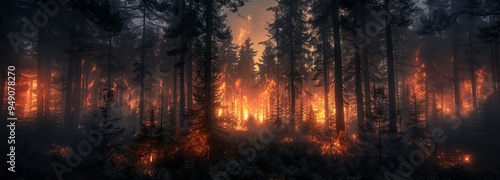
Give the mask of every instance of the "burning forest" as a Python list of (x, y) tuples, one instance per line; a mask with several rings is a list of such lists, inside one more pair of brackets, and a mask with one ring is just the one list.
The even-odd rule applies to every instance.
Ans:
[(17, 0), (3, 3), (0, 19), (0, 69), (2, 102), (0, 106), (3, 122), (1, 147), (7, 166), (0, 172), (3, 179), (333, 179), (500, 179), (500, 142), (497, 138), (500, 133), (500, 59), (499, 55), (500, 31), (500, 3), (495, 0), (350, 0), (273, 0), (43, 0), (37, 1)]

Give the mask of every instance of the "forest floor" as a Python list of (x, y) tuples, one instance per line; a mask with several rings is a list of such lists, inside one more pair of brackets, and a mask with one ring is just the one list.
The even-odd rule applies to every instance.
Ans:
[(470, 154), (470, 164), (464, 167), (471, 173), (485, 175), (484, 172), (499, 174), (500, 164), (500, 112), (498, 107), (491, 106), (490, 103), (487, 103), (481, 107), (478, 112), (465, 119), (460, 127), (456, 130), (448, 128), (447, 133), (449, 136), (445, 144), (449, 147), (458, 147), (465, 153)]

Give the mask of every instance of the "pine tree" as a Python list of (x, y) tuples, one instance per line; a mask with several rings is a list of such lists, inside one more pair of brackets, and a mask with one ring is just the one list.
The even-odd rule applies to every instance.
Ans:
[(265, 41), (258, 44), (264, 44), (264, 49), (257, 65), (259, 68), (257, 85), (262, 85), (260, 84), (266, 82), (269, 80), (273, 80), (277, 83), (277, 78), (279, 78), (279, 74), (277, 74), (277, 66), (275, 45), (270, 41)]
[(122, 139), (119, 138), (122, 137), (125, 130), (122, 123), (123, 115), (119, 114), (112, 108), (116, 106), (115, 94), (113, 90), (103, 89), (98, 99), (103, 102), (104, 106), (100, 107), (98, 111), (92, 111), (89, 116), (83, 116), (86, 117), (82, 120), (81, 125), (85, 133), (86, 132), (97, 131), (102, 133), (103, 137), (102, 144), (105, 144), (101, 148), (103, 152), (107, 152), (111, 149), (121, 144)]
[(235, 78), (241, 79), (243, 83), (244, 82), (241, 86), (241, 87), (244, 91), (241, 93), (247, 94), (246, 91), (249, 91), (251, 87), (255, 84), (255, 81), (254, 58), (257, 52), (253, 48), (253, 43), (252, 43), (250, 38), (247, 38), (240, 47), (238, 54), (238, 60), (234, 70), (237, 73)]
[[(111, 84), (112, 80), (111, 77), (112, 65), (111, 61), (113, 57), (112, 52), (112, 38), (122, 31), (124, 24), (120, 12), (113, 12), (109, 0), (102, 2), (93, 1), (89, 2), (74, 2), (73, 5), (91, 22), (101, 30), (105, 32), (106, 34), (108, 44), (107, 63), (107, 84), (106, 89), (111, 91)], [(67, 109), (73, 109), (71, 106), (77, 106), (74, 109), (79, 109), (80, 103), (80, 76), (81, 68), (80, 63), (76, 60), (80, 60), (84, 53), (86, 53), (85, 44), (77, 48), (79, 42), (77, 42), (78, 34), (86, 35), (86, 32), (78, 32), (79, 20), (76, 18), (72, 20), (72, 48), (68, 52), (72, 53), (68, 67), (68, 73), (67, 84), (68, 88), (66, 96), (66, 105)], [(64, 119), (67, 123), (68, 133), (74, 130), (71, 120), (75, 117), (78, 121), (79, 111), (75, 112), (68, 112)], [(105, 108), (110, 108), (108, 102)], [(72, 74), (74, 70), (77, 73)], [(73, 88), (75, 89), (73, 93)]]
[(366, 126), (367, 130), (365, 135), (359, 137), (367, 144), (365, 145), (372, 144), (378, 151), (379, 158), (382, 156), (382, 150), (384, 146), (384, 143), (382, 139), (382, 134), (387, 134), (389, 125), (388, 118), (387, 119), (388, 114), (387, 103), (388, 105), (387, 96), (385, 88), (381, 87), (374, 87), (372, 91), (373, 91), (372, 96), (373, 108), (373, 112), (369, 116)]
[[(180, 125), (184, 132), (187, 132), (187, 118), (186, 120), (187, 110), (190, 114), (192, 110), (192, 72), (193, 56), (191, 54), (193, 39), (201, 34), (201, 30), (198, 29), (200, 21), (197, 16), (197, 12), (196, 7), (190, 6), (187, 5), (185, 0), (177, 0), (170, 9), (173, 12), (172, 25), (167, 28), (166, 31), (165, 37), (170, 38), (177, 38), (178, 46), (176, 46), (167, 53), (170, 56), (179, 56), (179, 60), (174, 66), (175, 77), (177, 74), (177, 69), (179, 69), (179, 97), (180, 100), (179, 105), (179, 111)], [(173, 81), (177, 81), (176, 76)], [(173, 83), (177, 86), (177, 82)], [(177, 106), (175, 102), (173, 106)], [(187, 82), (187, 89), (186, 86), (186, 80)], [(186, 99), (187, 101), (187, 107), (186, 104)]]
[(305, 116), (306, 116), (305, 121), (302, 122), (301, 128), (301, 132), (304, 134), (311, 136), (316, 136), (319, 131), (320, 133), (320, 129), (318, 125), (317, 124), (317, 116), (316, 112), (313, 108), (312, 106), (309, 106), (306, 111)]
[(141, 122), (141, 128), (139, 132), (135, 138), (135, 144), (132, 148), (136, 156), (140, 157), (140, 163), (150, 164), (164, 154), (163, 152), (166, 140), (166, 134), (165, 130), (161, 124), (156, 120), (154, 110), (151, 110), (149, 119), (145, 122)]
[(408, 88), (410, 92), (409, 93), (408, 109), (409, 115), (408, 122), (405, 123), (405, 127), (407, 138), (409, 139), (409, 143), (420, 141), (427, 139), (426, 132), (427, 127), (426, 123), (424, 119), (424, 115), (423, 106), (425, 102), (423, 98), (417, 93), (422, 90), (416, 88), (414, 84)]
[(201, 37), (202, 41), (197, 42), (196, 47), (201, 47), (199, 58), (197, 65), (197, 77), (195, 97), (195, 101), (199, 107), (194, 114), (194, 119), (192, 125), (191, 132), (187, 135), (186, 140), (185, 149), (191, 151), (209, 160), (213, 160), (225, 153), (225, 139), (227, 135), (225, 129), (220, 125), (225, 122), (216, 116), (216, 110), (220, 105), (219, 79), (220, 78), (217, 59), (219, 54), (216, 49), (217, 45), (224, 39), (230, 36), (230, 32), (228, 26), (224, 23), (225, 17), (222, 13), (222, 8), (227, 8), (232, 11), (237, 11), (238, 7), (243, 6), (244, 2), (241, 0), (209, 0), (202, 2), (192, 2), (194, 7), (200, 7), (202, 14), (198, 14), (204, 17), (202, 25), (205, 30)]
[(319, 85), (323, 85), (324, 100), (325, 122), (325, 130), (329, 132), (330, 126), (330, 107), (329, 96), (330, 82), (329, 78), (330, 74), (330, 66), (332, 55), (332, 48), (329, 42), (333, 34), (329, 30), (331, 25), (329, 9), (328, 2), (327, 0), (317, 0), (313, 2), (311, 10), (312, 18), (312, 24), (317, 38), (313, 45), (316, 50), (313, 54), (316, 59), (315, 63), (316, 67), (314, 77), (313, 75), (313, 80), (318, 80), (322, 76), (324, 77), (318, 81), (320, 81)]
[(397, 9), (398, 14), (391, 14), (390, 17), (392, 18), (386, 18), (385, 27), (385, 39), (386, 49), (387, 63), (388, 85), (389, 114), (390, 132), (394, 138), (397, 133), (397, 118), (396, 95), (396, 90), (395, 67), (394, 53), (393, 42), (393, 33), (392, 31), (393, 27), (401, 27), (408, 26), (412, 23), (411, 16), (415, 10), (415, 0), (405, 0), (401, 1), (391, 4), (389, 0), (384, 0), (383, 9), (387, 12), (392, 12)]
[(491, 48), (491, 60), (490, 58), (491, 64), (490, 71), (491, 71), (493, 87), (493, 93), (495, 100), (493, 100), (497, 103), (500, 103), (500, 89), (498, 88), (499, 84), (498, 83), (500, 78), (499, 73), (500, 75), (500, 70), (498, 60), (499, 60), (498, 45), (500, 41), (500, 21), (498, 21), (496, 17), (490, 16), (490, 25), (485, 27), (479, 28), (479, 33), (478, 38), (482, 39), (484, 43), (489, 44), (490, 44)]
[(138, 1), (127, 1), (123, 3), (125, 5), (120, 7), (125, 9), (123, 17), (140, 19), (141, 23), (137, 25), (134, 23), (128, 23), (126, 27), (135, 37), (137, 37), (136, 43), (134, 48), (140, 52), (140, 55), (134, 58), (135, 60), (132, 65), (132, 72), (134, 75), (133, 80), (140, 85), (139, 110), (139, 121), (145, 120), (146, 105), (151, 102), (146, 102), (146, 94), (151, 88), (156, 80), (154, 80), (154, 73), (147, 60), (151, 55), (147, 51), (151, 49), (154, 43), (159, 37), (155, 35), (158, 33), (158, 27), (162, 27), (163, 25), (166, 14), (156, 13), (159, 12), (167, 12), (169, 6), (166, 2), (159, 3), (155, 1), (147, 0), (142, 0)]
[(301, 0), (297, 1), (287, 0), (278, 1), (278, 5), (270, 8), (267, 10), (275, 13), (274, 22), (269, 24), (269, 33), (274, 41), (277, 43), (278, 55), (280, 62), (286, 62), (285, 59), (290, 63), (285, 68), (287, 72), (289, 80), (288, 87), (290, 95), (290, 108), (289, 113), (290, 117), (288, 127), (289, 132), (293, 134), (296, 128), (296, 95), (303, 92), (296, 92), (297, 86), (296, 82), (301, 80), (302, 77), (304, 77), (303, 70), (304, 63), (298, 63), (306, 60), (306, 56), (309, 52), (307, 46), (307, 42), (309, 39), (308, 26), (306, 26), (306, 18), (305, 14), (307, 9), (308, 2)]
[(340, 8), (338, 0), (332, 0), (333, 13), (332, 17), (333, 23), (333, 33), (334, 55), (334, 64), (335, 78), (334, 82), (335, 102), (336, 116), (335, 121), (336, 119), (336, 130), (339, 135), (345, 131), (344, 103), (343, 90), (343, 71), (341, 46), (340, 33), (340, 18), (339, 14)]

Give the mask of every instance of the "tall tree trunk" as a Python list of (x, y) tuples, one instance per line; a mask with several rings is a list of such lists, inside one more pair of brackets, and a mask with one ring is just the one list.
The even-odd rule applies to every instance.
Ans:
[[(280, 96), (280, 78), (281, 80), (280, 73), (280, 62), (281, 58), (280, 53), (281, 55), (280, 48), (280, 44), (278, 40), (276, 41), (277, 45), (276, 51), (277, 49), (276, 57), (277, 61), (276, 62), (276, 84), (277, 88), (276, 93), (276, 106), (277, 110), (276, 115), (276, 120), (274, 123), (275, 128), (277, 125), (281, 126), (281, 117)], [(278, 27), (277, 32), (278, 35), (280, 32)], [(280, 124), (276, 124), (279, 122)]]
[(299, 71), (298, 69), (299, 74), (298, 75), (300, 79), (299, 84), (299, 92), (300, 96), (299, 98), (300, 102), (299, 107), (299, 120), (298, 118), (299, 123), (303, 122), (304, 114), (304, 109), (303, 104), (304, 106), (304, 100), (303, 83), (304, 79), (302, 78), (303, 68), (303, 59), (301, 58), (299, 58)]
[(400, 110), (401, 115), (399, 121), (400, 119), (399, 126), (400, 124), (399, 131), (401, 136), (403, 136), (404, 132), (403, 133), (405, 121), (408, 116), (409, 118), (408, 111), (408, 101), (406, 79), (406, 75), (405, 66), (402, 62), (400, 65), (401, 77), (401, 93), (399, 97), (400, 97), (401, 111)]
[(432, 115), (431, 117), (434, 124), (438, 123), (437, 122), (438, 114), (437, 104), (438, 106), (437, 96), (437, 92), (433, 92), (432, 95)]
[(179, 79), (180, 83), (179, 92), (180, 97), (179, 104), (179, 113), (180, 125), (183, 131), (186, 131), (187, 129), (186, 121), (185, 121), (184, 117), (186, 113), (185, 112), (186, 108), (185, 101), (185, 75), (184, 66), (184, 62), (181, 63), (183, 63), (180, 68), (180, 75)]
[(107, 85), (108, 90), (111, 90), (111, 80), (112, 82), (111, 76), (111, 72), (112, 66), (111, 62), (112, 54), (112, 36), (110, 36), (108, 42), (108, 64)]
[[(213, 132), (213, 125), (217, 124), (216, 119), (215, 108), (213, 104), (215, 100), (213, 84), (213, 78), (212, 73), (213, 75), (212, 60), (212, 51), (213, 45), (212, 40), (214, 31), (213, 12), (213, 0), (206, 0), (206, 8), (205, 13), (206, 29), (205, 31), (206, 33), (204, 41), (205, 41), (204, 63), (204, 97), (203, 108), (206, 112), (204, 114), (204, 120), (207, 125), (209, 134)], [(208, 159), (211, 160), (213, 156), (209, 156), (215, 151), (209, 150), (209, 155)], [(208, 143), (213, 143), (214, 139), (207, 139)], [(212, 149), (214, 144), (210, 144), (210, 149)]]
[(500, 63), (498, 47), (498, 42), (494, 42), (493, 44), (494, 46), (494, 50), (496, 66), (496, 81), (497, 86), (496, 86), (498, 94), (497, 99), (498, 97), (497, 101), (500, 105)]
[[(499, 102), (498, 99), (499, 94), (498, 90), (497, 69), (495, 53), (495, 45), (496, 41), (490, 44), (490, 72), (492, 77), (493, 95), (494, 101), (498, 103)], [(489, 17), (490, 25), (493, 26), (497, 23), (496, 22), (493, 15), (490, 15)]]
[(75, 67), (74, 78), (73, 83), (74, 81), (73, 91), (72, 95), (73, 95), (72, 105), (74, 110), (73, 109), (73, 114), (70, 116), (74, 119), (72, 121), (77, 124), (78, 124), (82, 105), (82, 92), (81, 94), (82, 86), (82, 60), (79, 56), (75, 60)]
[[(177, 68), (174, 68), (173, 73), (173, 94), (172, 96), (173, 114), (172, 114), (174, 122), (176, 122), (176, 127), (178, 124), (179, 128), (181, 128), (181, 122), (177, 121), (178, 118), (177, 113), (178, 108), (177, 110), (178, 104), (177, 106), (178, 94), (177, 89), (178, 89), (177, 85), (178, 81), (177, 73)], [(180, 132), (182, 129), (179, 129)]]
[(322, 32), (322, 41), (323, 61), (323, 72), (324, 92), (324, 101), (325, 121), (325, 128), (327, 132), (330, 130), (330, 121), (329, 102), (329, 83), (328, 79), (329, 73), (328, 69), (327, 42), (326, 27), (322, 27), (321, 34)]
[(495, 47), (493, 42), (491, 45), (490, 43), (490, 71), (492, 78), (493, 93), (493, 97), (495, 102), (498, 102), (498, 95), (497, 72), (496, 74), (497, 69), (495, 55)]
[[(186, 123), (184, 118), (185, 114), (185, 85), (185, 74), (186, 54), (186, 34), (184, 33), (181, 37), (181, 46), (180, 69), (180, 96), (179, 111), (180, 125), (183, 131), (186, 131), (187, 129)], [(181, 5), (179, 6), (180, 8), (180, 12), (182, 18), (184, 15), (184, 9), (185, 4), (184, 0), (180, 0)]]
[(145, 43), (146, 20), (146, 7), (145, 3), (143, 8), (142, 27), (143, 25), (142, 33), (141, 58), (141, 69), (140, 73), (141, 83), (140, 95), (139, 110), (139, 121), (141, 121), (145, 120), (144, 117), (144, 113), (145, 89)]
[(339, 135), (341, 132), (345, 131), (344, 113), (343, 86), (343, 80), (341, 52), (340, 30), (339, 13), (339, 0), (333, 0), (333, 24), (334, 46), (334, 50), (335, 72), (335, 98), (336, 120), (336, 130)]
[(291, 102), (290, 117), (290, 129), (293, 134), (295, 131), (295, 106), (296, 102), (295, 101), (295, 68), (294, 64), (295, 64), (294, 50), (293, 46), (294, 46), (293, 40), (294, 42), (294, 36), (293, 32), (294, 28), (292, 23), (292, 27), (290, 31), (290, 62), (291, 66), (290, 79), (290, 95), (291, 99), (290, 104)]
[(160, 91), (160, 104), (159, 113), (160, 117), (159, 118), (160, 121), (159, 125), (162, 130), (164, 126), (163, 125), (163, 121), (165, 117), (164, 114), (165, 116), (164, 112), (165, 114), (164, 110), (165, 112), (164, 99), (163, 92)]
[(363, 64), (364, 70), (364, 87), (365, 105), (365, 117), (368, 119), (371, 115), (371, 102), (370, 83), (370, 66), (369, 59), (368, 48), (366, 47), (364, 47), (364, 66)]
[[(107, 66), (108, 64), (107, 73), (107, 86), (106, 88), (108, 92), (111, 92), (111, 68), (112, 48), (112, 37), (110, 36), (108, 40), (108, 61)], [(105, 122), (108, 122), (108, 112), (109, 112), (111, 108), (110, 107), (111, 103), (110, 101), (106, 101), (105, 105), (105, 109), (104, 114)]]
[(52, 68), (52, 60), (50, 56), (49, 57), (50, 51), (49, 53), (50, 46), (45, 57), (46, 58), (45, 62), (46, 60), (45, 68), (43, 72), (45, 73), (44, 78), (44, 101), (45, 99), (44, 106), (44, 116), (46, 117), (50, 116), (51, 98), (51, 92), (52, 78), (51, 74)]
[(475, 59), (473, 43), (472, 38), (472, 28), (474, 24), (474, 19), (472, 19), (471, 25), (469, 29), (468, 38), (469, 43), (470, 59), (470, 73), (471, 77), (472, 95), (473, 111), (476, 112), (478, 107), (477, 96), (477, 86), (475, 70), (476, 70), (475, 63)]
[[(429, 96), (429, 88), (428, 86), (429, 84), (427, 76), (426, 76), (425, 75), (424, 83), (424, 87), (425, 95), (424, 93), (425, 99), (425, 107), (424, 112), (425, 120), (428, 124), (430, 122), (429, 119), (429, 109), (430, 105)], [(428, 70), (428, 66), (426, 63), (424, 70), (424, 71), (426, 74), (427, 75), (429, 74)]]
[(73, 113), (72, 109), (73, 103), (72, 104), (73, 90), (73, 83), (74, 79), (75, 63), (74, 55), (70, 54), (70, 57), (68, 62), (67, 71), (65, 97), (64, 123), (65, 135), (67, 138), (69, 144), (69, 140), (71, 140), (72, 134), (75, 129), (73, 129), (74, 125), (75, 125), (72, 117)]
[[(386, 38), (387, 62), (388, 80), (388, 84), (389, 96), (388, 94), (389, 102), (389, 132), (394, 135), (397, 133), (397, 125), (396, 104), (395, 73), (393, 52), (393, 48), (392, 31), (391, 22), (386, 22), (386, 30), (385, 34)], [(385, 1), (384, 6), (384, 8), (386, 12), (390, 12), (389, 5), (389, 0), (383, 0)]]
[(457, 62), (458, 56), (458, 34), (456, 29), (455, 27), (453, 31), (452, 46), (452, 51), (453, 57), (452, 55), (453, 71), (453, 80), (454, 94), (455, 112), (454, 112), (456, 116), (461, 116), (461, 105), (460, 90), (460, 86), (458, 74), (458, 60)]
[[(459, 74), (458, 69), (458, 65), (459, 43), (459, 31), (457, 25), (456, 25), (452, 27), (452, 50), (453, 70), (453, 79), (454, 97), (454, 101), (455, 111), (454, 109), (455, 116), (460, 117), (461, 115), (461, 106), (460, 89)], [(451, 3), (451, 8), (454, 12), (455, 11), (459, 8), (455, 5), (457, 0), (452, 0)]]
[(85, 96), (89, 94), (89, 90), (88, 86), (90, 70), (88, 61), (85, 61), (83, 65), (82, 76), (82, 105), (83, 111), (87, 111), (85, 110), (89, 107), (87, 107), (87, 101)]
[(45, 44), (46, 30), (47, 29), (43, 28), (39, 30), (38, 34), (37, 55), (37, 120), (38, 118), (37, 123), (39, 123), (43, 121), (44, 113), (45, 107), (44, 109), (45, 95), (45, 79), (44, 74), (45, 76), (44, 70), (46, 70), (45, 66), (47, 62), (45, 60)]
[(365, 125), (364, 113), (363, 104), (362, 79), (361, 81), (361, 59), (360, 55), (359, 46), (355, 48), (355, 87), (356, 99), (357, 107), (358, 131), (362, 131), (364, 129)]
[[(355, 40), (355, 48), (354, 46), (355, 52), (355, 58), (354, 56), (355, 64), (355, 85), (356, 103), (357, 113), (358, 133), (362, 132), (364, 130), (365, 124), (364, 114), (363, 103), (362, 80), (361, 77), (361, 53), (359, 44), (359, 40)], [(360, 11), (361, 9), (359, 6), (361, 5), (359, 1), (360, 0), (355, 0), (356, 6), (356, 11), (354, 19), (355, 19), (354, 22), (358, 23), (359, 19), (361, 15)], [(356, 31), (352, 32), (356, 34)]]
[[(187, 90), (187, 112), (191, 113), (193, 110), (193, 76), (192, 78), (193, 72), (193, 58), (191, 58), (186, 61), (187, 67)], [(191, 55), (192, 53), (192, 44), (190, 40), (188, 44), (187, 42), (188, 54)]]

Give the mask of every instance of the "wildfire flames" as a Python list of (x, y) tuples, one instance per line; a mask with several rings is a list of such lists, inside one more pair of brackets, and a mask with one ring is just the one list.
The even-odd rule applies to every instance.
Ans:
[[(439, 80), (434, 77), (429, 77), (427, 73), (432, 68), (436, 68), (434, 64), (426, 64), (426, 62), (419, 59), (420, 54), (420, 50), (415, 51), (415, 60), (413, 63), (414, 68), (414, 73), (408, 77), (408, 81), (407, 87), (413, 86), (416, 90), (417, 97), (427, 102), (430, 106), (434, 104), (436, 109), (429, 108), (427, 113), (432, 113), (432, 111), (439, 111), (444, 117), (453, 117), (454, 115), (455, 103), (449, 99), (453, 99), (453, 85), (450, 85), (439, 90), (435, 90), (436, 88), (429, 82), (433, 81), (444, 82), (449, 82), (444, 75), (438, 75)], [(461, 115), (467, 117), (474, 111), (472, 96), (472, 84), (470, 78), (465, 78), (459, 82), (460, 86), (459, 88), (461, 103)], [(486, 102), (486, 100), (492, 92), (492, 88), (487, 86), (488, 77), (490, 74), (483, 65), (475, 71), (477, 88), (477, 99), (478, 103)], [(426, 90), (428, 94), (426, 96)]]
[(436, 159), (438, 163), (441, 167), (448, 168), (461, 165), (466, 165), (471, 163), (471, 155), (463, 152), (462, 150), (458, 149), (445, 149), (441, 150), (437, 151)]
[[(232, 130), (239, 131), (247, 131), (250, 118), (259, 125), (264, 124), (272, 115), (273, 109), (278, 95), (284, 99), (290, 98), (283, 92), (277, 92), (277, 88), (280, 84), (274, 79), (264, 79), (264, 83), (258, 87), (244, 88), (245, 83), (242, 79), (238, 79), (233, 83), (226, 81), (223, 71), (219, 89), (222, 97), (221, 105), (216, 114), (220, 117), (234, 117), (234, 125)], [(419, 49), (415, 54), (414, 68), (411, 75), (406, 78), (407, 86), (414, 86), (419, 98), (432, 97), (437, 110), (442, 112), (444, 116), (453, 116), (454, 102), (445, 99), (453, 99), (453, 91), (451, 87), (444, 88), (441, 93), (429, 90), (431, 86), (427, 82), (429, 77), (428, 69), (432, 66), (419, 59)], [(102, 102), (99, 101), (100, 91), (106, 87), (107, 79), (102, 77), (102, 69), (98, 68), (96, 64), (83, 61), (81, 69), (89, 68), (88, 79), (81, 79), (81, 95), (83, 99), (83, 109), (88, 110), (94, 107), (102, 106)], [(129, 78), (124, 75), (115, 75), (111, 87), (115, 92), (116, 99), (122, 112), (127, 115), (138, 115), (139, 91)], [(39, 86), (36, 73), (21, 73), (18, 86), (21, 91), (18, 101), (22, 116), (32, 116), (37, 110)], [(299, 119), (303, 120), (312, 118), (318, 127), (324, 126), (327, 115), (324, 108), (325, 104), (321, 88), (307, 88), (311, 95), (300, 95), (304, 109), (310, 107), (313, 113), (303, 115)], [(310, 141), (319, 145), (322, 154), (343, 154), (347, 151), (349, 136), (344, 133), (335, 138), (325, 141), (313, 136), (306, 136)], [(486, 84), (489, 74), (484, 66), (476, 69), (478, 102), (485, 102), (492, 91)], [(462, 105), (462, 115), (468, 116), (473, 110), (471, 97), (472, 91), (471, 79), (464, 79), (460, 82)], [(448, 167), (463, 163), (471, 163), (471, 155), (458, 153), (451, 155), (440, 151), (437, 156), (442, 166)], [(186, 145), (180, 149), (189, 149), (193, 155), (209, 155), (209, 146), (207, 142), (208, 136), (198, 135), (195, 142)], [(161, 159), (160, 152), (144, 150), (147, 152), (140, 158), (139, 162), (144, 165), (150, 165)], [(355, 102), (345, 105), (346, 123), (350, 124), (355, 113)], [(49, 153), (61, 155), (63, 157), (70, 152), (64, 147), (57, 147)], [(50, 79), (55, 79), (65, 73), (54, 72), (50, 74)], [(287, 137), (282, 139), (282, 143), (294, 143), (294, 138)], [(159, 102), (151, 99), (155, 96), (150, 96), (151, 106), (157, 106)], [(163, 82), (159, 83), (159, 92), (165, 92)], [(50, 96), (59, 96), (61, 91), (51, 91)], [(331, 108), (329, 116), (335, 115), (335, 109)], [(57, 108), (55, 103), (51, 103), (49, 109)], [(356, 135), (352, 134), (352, 141), (358, 141)], [(334, 101), (330, 101), (330, 107), (334, 106)], [(125, 157), (116, 157), (117, 161)], [(171, 90), (167, 90), (168, 94), (172, 94)], [(283, 115), (285, 120), (287, 115)]]

